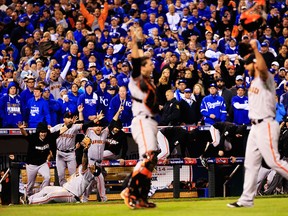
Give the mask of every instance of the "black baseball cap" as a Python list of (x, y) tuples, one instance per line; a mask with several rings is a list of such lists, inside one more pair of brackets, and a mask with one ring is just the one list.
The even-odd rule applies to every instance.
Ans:
[(64, 118), (73, 118), (73, 116), (71, 112), (66, 112), (63, 117)]

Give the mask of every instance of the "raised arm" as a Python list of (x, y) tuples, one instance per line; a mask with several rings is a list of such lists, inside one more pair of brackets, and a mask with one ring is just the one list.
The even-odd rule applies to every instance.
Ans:
[(250, 41), (250, 43), (251, 47), (255, 55), (256, 61), (256, 66), (255, 71), (256, 69), (259, 73), (260, 78), (264, 81), (266, 81), (268, 77), (268, 69), (265, 61), (261, 53), (259, 52), (257, 44), (257, 40), (254, 39)]
[(124, 108), (121, 104), (118, 110), (115, 114), (113, 118), (114, 121), (117, 121), (119, 118), (119, 116), (124, 109)]
[(21, 134), (24, 136), (28, 136), (28, 134), (26, 130), (25, 131), (26, 125), (25, 127), (25, 122), (18, 122), (18, 124), (17, 125), (20, 130)]
[(141, 41), (143, 37), (142, 29), (143, 28), (139, 27), (136, 28), (132, 26), (130, 29), (132, 40), (132, 46), (131, 53), (133, 69), (131, 75), (133, 79), (134, 79), (140, 76), (141, 74), (141, 61), (140, 59), (143, 55), (143, 51), (141, 48)]

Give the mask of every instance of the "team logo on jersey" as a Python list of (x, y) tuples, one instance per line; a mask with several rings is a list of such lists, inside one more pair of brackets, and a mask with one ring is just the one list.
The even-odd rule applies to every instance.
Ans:
[(207, 102), (207, 105), (209, 109), (214, 109), (219, 106), (221, 106), (221, 101), (217, 101), (213, 103), (209, 102)]

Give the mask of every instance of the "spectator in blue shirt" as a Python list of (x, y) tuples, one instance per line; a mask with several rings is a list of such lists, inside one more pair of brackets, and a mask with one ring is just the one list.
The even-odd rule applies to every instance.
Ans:
[(204, 97), (201, 103), (200, 110), (201, 113), (204, 118), (205, 125), (212, 125), (217, 122), (223, 122), (226, 120), (226, 116), (227, 114), (225, 102), (223, 97), (217, 95), (217, 86), (215, 83), (211, 83), (209, 89), (210, 95)]
[(132, 104), (131, 97), (127, 94), (127, 90), (125, 86), (121, 86), (120, 88), (119, 86), (119, 93), (113, 97), (111, 101), (109, 106), (108, 117), (108, 121), (110, 122), (115, 114), (118, 110), (121, 104), (122, 107), (123, 105), (123, 110), (120, 115), (119, 118), (124, 126), (130, 126), (133, 117), (132, 110)]
[(85, 86), (85, 93), (81, 95), (80, 96), (77, 103), (77, 108), (79, 105), (83, 105), (85, 110), (84, 114), (83, 112), (85, 122), (86, 121), (95, 119), (97, 113), (100, 113), (101, 109), (101, 106), (98, 95), (94, 92), (93, 91), (93, 84), (89, 81), (88, 81)]
[(123, 62), (122, 65), (120, 74), (118, 75), (117, 76), (118, 85), (120, 86), (124, 86), (128, 89), (129, 80), (130, 76), (130, 68), (127, 62)]
[(50, 116), (48, 103), (42, 98), (42, 89), (39, 87), (35, 87), (33, 91), (34, 97), (32, 98), (28, 101), (25, 113), (26, 113), (24, 120), (27, 122), (28, 122), (28, 127), (32, 128), (36, 128), (39, 122), (46, 122), (48, 126), (51, 126), (51, 120)]
[(19, 121), (22, 121), (23, 108), (19, 94), (17, 93), (18, 89), (16, 83), (11, 81), (8, 85), (8, 93), (2, 97), (0, 99), (0, 108), (1, 114), (0, 118), (4, 119), (3, 120), (3, 127), (14, 128), (16, 128)]
[(250, 120), (248, 117), (248, 98), (249, 97), (245, 96), (245, 89), (244, 85), (238, 85), (237, 87), (236, 85), (237, 91), (237, 95), (233, 97), (231, 101), (231, 105), (233, 110), (233, 115), (232, 113), (233, 119), (233, 123), (238, 124), (238, 125), (245, 124), (245, 125), (250, 124)]

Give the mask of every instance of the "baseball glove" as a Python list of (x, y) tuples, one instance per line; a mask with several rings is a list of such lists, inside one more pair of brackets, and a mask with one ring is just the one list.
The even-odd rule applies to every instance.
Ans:
[(90, 147), (91, 143), (91, 139), (89, 137), (85, 136), (83, 140), (82, 139), (81, 143), (84, 148), (84, 149), (88, 149)]

